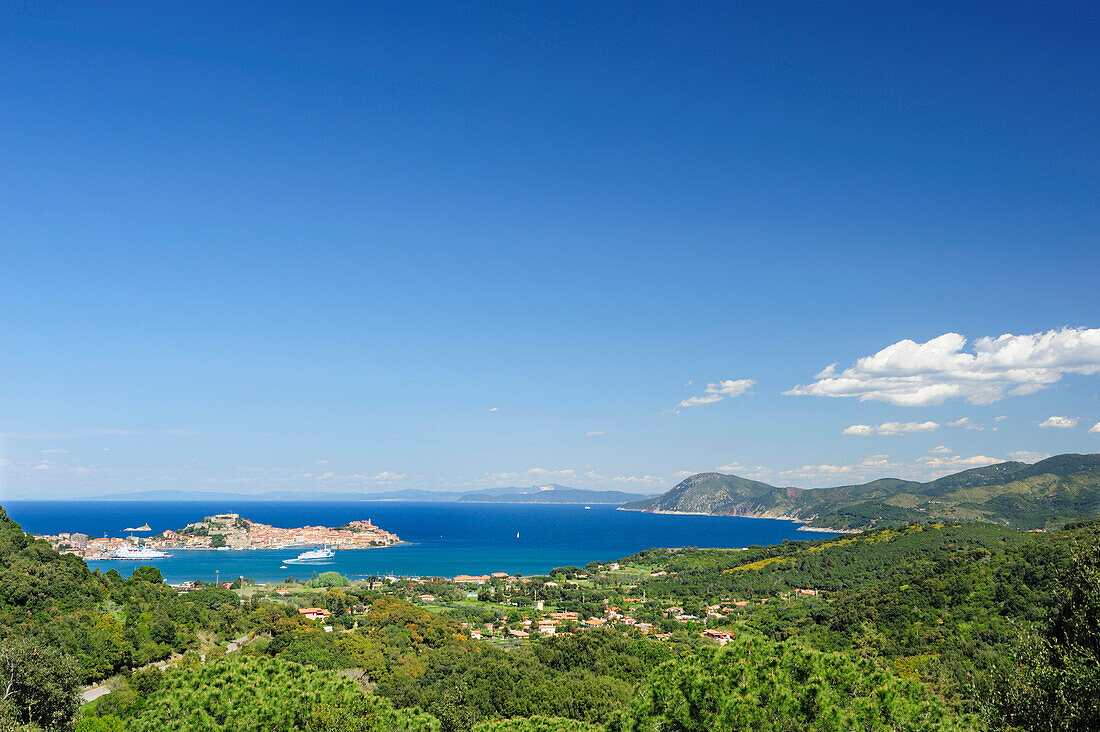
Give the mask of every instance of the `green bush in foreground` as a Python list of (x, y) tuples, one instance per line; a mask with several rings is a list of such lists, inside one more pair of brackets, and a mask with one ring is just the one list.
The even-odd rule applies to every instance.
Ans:
[(160, 732), (168, 730), (256, 732), (301, 730), (305, 732), (438, 732), (438, 720), (417, 710), (395, 710), (387, 700), (365, 694), (354, 682), (333, 672), (315, 669), (274, 659), (239, 657), (205, 664), (197, 668), (176, 671), (166, 674), (159, 688), (146, 699), (143, 709), (125, 723), (129, 732)]
[(1054, 595), (1050, 617), (1044, 631), (1026, 636), (1015, 658), (1003, 666), (990, 682), (986, 697), (989, 714), (995, 726), (1055, 732), (1100, 729), (1100, 546), (1084, 544), (1076, 547), (1074, 559), (1065, 572)]
[(840, 653), (825, 653), (808, 649), (790, 641), (778, 643), (745, 633), (719, 651), (705, 652), (692, 658), (662, 664), (639, 693), (628, 715), (608, 727), (617, 732), (630, 732), (742, 730), (764, 731), (921, 730), (925, 732), (972, 729), (973, 724), (949, 712), (919, 684), (900, 679), (871, 661)]

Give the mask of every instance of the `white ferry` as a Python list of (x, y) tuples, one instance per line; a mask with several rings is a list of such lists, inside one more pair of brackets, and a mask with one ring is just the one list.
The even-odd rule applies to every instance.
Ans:
[(163, 558), (170, 556), (163, 552), (145, 547), (135, 546), (122, 546), (115, 549), (110, 556), (110, 559), (121, 560), (141, 560)]
[(334, 558), (335, 554), (333, 549), (328, 546), (318, 549), (309, 550), (298, 555), (295, 561), (300, 561), (321, 560)]

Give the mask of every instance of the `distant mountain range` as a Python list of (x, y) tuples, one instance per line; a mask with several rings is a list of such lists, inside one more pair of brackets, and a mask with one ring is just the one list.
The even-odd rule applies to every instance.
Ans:
[(467, 494), (457, 499), (461, 502), (523, 503), (600, 504), (622, 504), (647, 498), (646, 494), (635, 494), (610, 490), (606, 491), (579, 489), (556, 485), (550, 485), (524, 489), (513, 488), (503, 489), (489, 489)]
[(304, 500), (313, 501), (396, 501), (441, 502), (520, 503), (602, 504), (621, 504), (650, 497), (646, 494), (580, 489), (553, 484), (544, 486), (491, 488), (475, 491), (433, 491), (421, 489), (403, 489), (373, 493), (362, 493), (283, 491), (255, 494), (173, 490), (149, 491), (101, 496), (97, 500), (119, 500), (232, 501)]
[(886, 478), (863, 484), (817, 489), (779, 487), (733, 475), (701, 473), (689, 477), (661, 496), (622, 505), (621, 509), (651, 512), (675, 512), (790, 519), (815, 527), (844, 530), (873, 528), (877, 526), (930, 521), (986, 521), (1020, 529), (1058, 528), (1069, 521), (1094, 518), (1100, 513), (1100, 455), (1063, 454), (1035, 463), (1006, 462), (960, 472), (926, 483)]

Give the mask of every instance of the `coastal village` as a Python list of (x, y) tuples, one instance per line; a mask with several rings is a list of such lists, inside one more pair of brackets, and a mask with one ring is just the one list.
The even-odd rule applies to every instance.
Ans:
[(253, 521), (233, 512), (206, 517), (177, 531), (169, 530), (151, 537), (94, 537), (87, 534), (66, 532), (55, 535), (37, 535), (59, 551), (75, 554), (85, 560), (111, 560), (119, 549), (139, 547), (153, 551), (205, 550), (218, 549), (241, 550), (280, 549), (316, 546), (327, 546), (337, 550), (369, 549), (396, 545), (402, 542), (397, 535), (374, 525), (369, 519), (352, 521), (340, 527), (306, 526), (295, 528), (281, 528)]
[[(312, 581), (249, 585), (247, 580), (223, 583), (222, 589), (232, 589), (245, 598), (257, 597), (282, 603), (295, 608), (303, 621), (310, 621), (326, 632), (349, 630), (370, 612), (371, 598), (381, 596), (409, 602), (433, 614), (446, 613), (460, 620), (463, 633), (473, 640), (482, 640), (508, 646), (527, 644), (537, 638), (580, 633), (595, 629), (613, 630), (625, 636), (645, 635), (659, 640), (682, 639), (684, 633), (722, 646), (733, 639), (735, 631), (726, 626), (731, 617), (775, 601), (788, 603), (817, 597), (818, 589), (798, 588), (771, 598), (742, 599), (727, 597), (709, 604), (647, 595), (634, 581), (676, 580), (676, 573), (662, 569), (594, 562), (585, 568), (559, 568), (546, 575), (528, 577), (499, 572), (480, 575), (458, 575), (453, 578), (378, 576), (352, 581), (331, 571)], [(176, 586), (179, 592), (196, 591), (203, 584)]]

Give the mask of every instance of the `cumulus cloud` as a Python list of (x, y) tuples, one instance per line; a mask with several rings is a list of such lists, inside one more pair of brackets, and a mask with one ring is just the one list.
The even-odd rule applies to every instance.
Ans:
[(954, 452), (951, 448), (943, 445), (939, 445), (929, 450), (930, 453), (937, 454), (950, 454)]
[(842, 434), (849, 435), (899, 435), (911, 433), (934, 431), (939, 428), (940, 424), (931, 421), (923, 422), (888, 422), (877, 425), (856, 424), (844, 429)]
[(1077, 426), (1079, 419), (1062, 416), (1052, 416), (1039, 423), (1039, 428), (1071, 429)]
[(708, 383), (703, 395), (687, 398), (679, 403), (678, 407), (692, 407), (715, 403), (727, 398), (735, 398), (746, 394), (755, 383), (753, 379), (739, 379), (737, 380), (724, 380), (714, 383)]
[(1090, 433), (1100, 433), (1100, 422), (1097, 422), (1097, 423), (1087, 431)]
[(984, 405), (993, 403), (1007, 396), (1032, 394), (1056, 383), (1066, 374), (1094, 375), (1100, 373), (1100, 329), (1068, 328), (1041, 333), (978, 338), (973, 344), (972, 352), (963, 351), (968, 341), (960, 334), (948, 333), (922, 343), (906, 339), (891, 345), (870, 356), (859, 358), (852, 366), (838, 373), (835, 363), (815, 375), (813, 383), (795, 386), (784, 394), (857, 398), (862, 401), (880, 401), (902, 406), (923, 406), (939, 404), (949, 399), (964, 399), (973, 404)]

